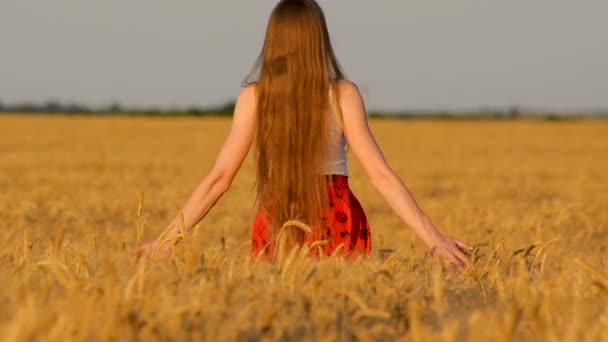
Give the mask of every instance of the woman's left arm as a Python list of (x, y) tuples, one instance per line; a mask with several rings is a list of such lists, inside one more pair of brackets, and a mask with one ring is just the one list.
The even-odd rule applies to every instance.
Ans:
[[(181, 210), (157, 239), (137, 247), (133, 251), (134, 255), (147, 257), (156, 252), (161, 256), (166, 256), (170, 251), (170, 246), (180, 241), (180, 236), (193, 228), (199, 221), (203, 219), (206, 215), (228, 189), (241, 166), (249, 151), (255, 134), (256, 116), (256, 101), (255, 86), (251, 85), (243, 89), (236, 102), (231, 129), (211, 171), (199, 184), (192, 193)], [(183, 215), (183, 226), (186, 231), (182, 233), (182, 213)]]

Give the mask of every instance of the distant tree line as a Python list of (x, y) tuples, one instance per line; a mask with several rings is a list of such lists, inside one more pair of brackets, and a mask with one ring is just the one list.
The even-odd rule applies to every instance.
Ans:
[[(93, 107), (75, 103), (62, 103), (58, 101), (50, 101), (40, 104), (27, 103), (5, 104), (0, 99), (0, 113), (15, 113), (31, 115), (53, 114), (74, 115), (137, 115), (160, 116), (232, 116), (235, 106), (235, 102), (231, 101), (221, 105), (207, 108), (196, 106), (166, 109), (135, 107), (125, 107), (118, 103), (114, 103), (99, 107)], [(608, 111), (600, 111), (570, 114), (528, 110), (524, 110), (517, 107), (513, 107), (505, 109), (483, 108), (476, 111), (383, 111), (371, 111), (370, 117), (381, 118), (401, 118), (412, 119), (421, 118), (444, 119), (506, 119), (539, 118), (549, 120), (557, 120), (587, 118), (593, 118), (608, 119)]]
[(234, 101), (228, 102), (222, 105), (213, 107), (205, 108), (194, 106), (179, 108), (164, 109), (140, 107), (125, 107), (118, 103), (113, 103), (106, 106), (94, 107), (84, 105), (76, 103), (62, 103), (58, 101), (50, 101), (40, 104), (28, 103), (5, 104), (0, 100), (0, 113), (40, 114), (95, 115), (190, 115), (194, 116), (201, 115), (232, 115), (235, 105)]

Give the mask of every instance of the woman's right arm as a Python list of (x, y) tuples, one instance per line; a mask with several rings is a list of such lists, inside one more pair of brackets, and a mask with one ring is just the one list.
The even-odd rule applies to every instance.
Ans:
[(417, 203), (408, 188), (398, 175), (392, 170), (386, 161), (368, 125), (364, 102), (357, 88), (353, 83), (342, 81), (340, 85), (340, 104), (343, 114), (343, 122), (344, 132), (351, 150), (359, 161), (372, 184), (380, 193), (396, 214), (412, 228), (416, 235), (420, 237), (436, 256), (441, 256), (461, 268), (470, 261), (461, 249), (467, 250), (471, 249), (468, 245), (461, 241), (445, 237), (433, 224)]

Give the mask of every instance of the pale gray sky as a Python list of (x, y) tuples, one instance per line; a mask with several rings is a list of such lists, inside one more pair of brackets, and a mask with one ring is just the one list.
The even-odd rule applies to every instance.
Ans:
[[(577, 109), (608, 109), (608, 2), (604, 0), (459, 0), (455, 1), (419, 0), (321, 0), (337, 53), (347, 73), (363, 90), (368, 108), (389, 110), (406, 109), (477, 109), (481, 107), (505, 108), (512, 105), (562, 111)], [(240, 83), (259, 52), (268, 15), (276, 1), (228, 0), (97, 0), (0, 0), (0, 99), (5, 103), (56, 100), (101, 105), (116, 101), (126, 105), (159, 106), (217, 105), (234, 98), (240, 90)]]

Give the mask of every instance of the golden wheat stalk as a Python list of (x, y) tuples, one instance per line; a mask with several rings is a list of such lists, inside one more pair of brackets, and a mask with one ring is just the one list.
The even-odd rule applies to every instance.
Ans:
[(574, 262), (580, 267), (585, 270), (593, 276), (595, 277), (599, 287), (601, 288), (608, 289), (608, 276), (604, 275), (599, 269), (584, 261), (578, 258), (574, 258)]
[(141, 192), (138, 200), (137, 217), (137, 222), (138, 220), (136, 231), (136, 245), (140, 245), (141, 242), (144, 234), (144, 231), (145, 221), (142, 216), (144, 203), (144, 192)]
[(370, 309), (366, 310), (357, 310), (353, 316), (353, 320), (356, 322), (363, 318), (374, 318), (388, 320), (391, 318), (391, 315), (387, 312), (383, 310), (375, 309)]
[(544, 264), (544, 256), (546, 256), (546, 253), (544, 253), (547, 249), (549, 247), (559, 241), (559, 237), (551, 240), (546, 243), (540, 247), (534, 258), (530, 268), (530, 270), (533, 270), (535, 266), (540, 255), (543, 255), (543, 261), (541, 264), (541, 274)]
[(284, 259), (285, 254), (285, 244), (283, 236), (284, 231), (290, 227), (294, 227), (302, 230), (307, 233), (311, 233), (312, 229), (306, 224), (299, 220), (292, 219), (294, 220), (289, 220), (284, 223), (281, 227), (277, 236), (275, 243), (275, 249), (274, 251), (275, 255), (275, 259), (279, 261)]
[(73, 276), (66, 265), (57, 261), (51, 260), (46, 260), (35, 263), (37, 267), (46, 268), (50, 269), (53, 274), (54, 274), (56, 279), (67, 289), (71, 289), (75, 287)]

